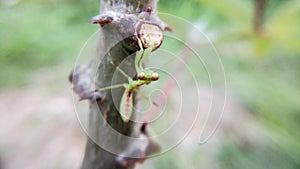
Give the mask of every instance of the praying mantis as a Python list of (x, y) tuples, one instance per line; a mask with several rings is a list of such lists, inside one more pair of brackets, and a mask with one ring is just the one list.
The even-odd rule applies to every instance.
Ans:
[(130, 77), (122, 70), (116, 65), (112, 62), (110, 63), (114, 66), (115, 66), (118, 71), (128, 79), (128, 83), (122, 84), (113, 85), (111, 86), (98, 89), (95, 91), (99, 92), (115, 88), (124, 87), (125, 89), (121, 99), (119, 112), (123, 121), (128, 122), (129, 121), (133, 111), (133, 92), (139, 87), (143, 85), (147, 85), (151, 83), (152, 81), (156, 81), (160, 78), (159, 77), (158, 73), (154, 72), (151, 70), (147, 68), (143, 68), (143, 64), (145, 60), (150, 54), (154, 47), (154, 44), (152, 44), (147, 48), (144, 50), (142, 43), (142, 42), (138, 37), (138, 44), (140, 48), (140, 49), (137, 53), (135, 59), (135, 63), (136, 73), (137, 71), (136, 79), (133, 79)]
[[(153, 8), (149, 7), (138, 16), (140, 20), (135, 24), (136, 38), (137, 38), (138, 46), (140, 49), (136, 54), (134, 62), (135, 68), (137, 73), (134, 79), (130, 77), (116, 65), (111, 61), (111, 64), (116, 67), (117, 70), (128, 79), (128, 83), (118, 84), (114, 85), (105, 87), (91, 91), (91, 85), (93, 82), (90, 77), (92, 69), (88, 66), (79, 66), (74, 69), (69, 76), (69, 80), (73, 85), (73, 91), (79, 95), (80, 100), (88, 99), (94, 101), (103, 101), (104, 97), (102, 96), (101, 91), (109, 90), (111, 89), (123, 87), (125, 88), (124, 92), (121, 98), (119, 112), (123, 121), (128, 122), (132, 114), (133, 108), (133, 94), (140, 86), (148, 84), (159, 79), (159, 75), (151, 70), (143, 67), (143, 63), (153, 50), (157, 48), (161, 45), (163, 38), (163, 34), (161, 29), (158, 25), (150, 23), (149, 21), (152, 9)], [(107, 17), (103, 16), (98, 16), (91, 19), (91, 23), (98, 23), (102, 26), (108, 23), (112, 22), (112, 18)]]

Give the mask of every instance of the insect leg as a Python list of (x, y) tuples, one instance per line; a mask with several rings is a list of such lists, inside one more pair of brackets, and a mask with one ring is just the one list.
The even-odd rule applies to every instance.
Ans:
[(120, 66), (118, 66), (113, 62), (111, 60), (111, 64), (115, 67), (116, 67), (117, 70), (124, 76), (129, 80), (127, 81), (131, 81), (132, 79), (130, 76), (121, 69), (118, 67)]
[(154, 47), (154, 44), (151, 44), (148, 48), (143, 51), (143, 54), (138, 63), (138, 64), (141, 70), (142, 69), (143, 70), (142, 64), (144, 63), (146, 59), (150, 54), (152, 51)]
[(140, 50), (136, 53), (135, 60), (135, 65), (137, 73), (141, 72), (142, 70), (140, 64), (140, 60), (142, 59), (143, 55), (144, 52), (142, 43), (140, 39), (138, 37), (138, 44), (140, 48)]
[(151, 101), (151, 99), (143, 93), (138, 90), (133, 90), (136, 92), (140, 95), (145, 99), (147, 100), (157, 107), (159, 107), (159, 104), (154, 101)]

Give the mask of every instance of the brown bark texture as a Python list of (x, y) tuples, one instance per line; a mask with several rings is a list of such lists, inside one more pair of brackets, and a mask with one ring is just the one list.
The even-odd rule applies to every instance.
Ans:
[[(157, 0), (101, 0), (100, 7), (100, 14), (92, 18), (90, 22), (95, 24), (99, 24), (99, 41), (97, 48), (97, 56), (87, 65), (81, 65), (76, 67), (70, 75), (69, 79), (73, 85), (73, 89), (79, 96), (82, 101), (86, 99), (90, 101), (89, 124), (87, 131), (88, 139), (86, 146), (85, 153), (81, 168), (84, 169), (133, 169), (137, 163), (141, 163), (145, 160), (147, 156), (159, 150), (157, 143), (150, 139), (147, 124), (139, 124), (132, 121), (124, 122), (121, 117), (118, 110), (121, 99), (124, 92), (124, 88), (120, 88), (98, 92), (97, 89), (113, 85), (111, 83), (117, 84), (128, 83), (128, 79), (122, 75), (116, 76), (116, 65), (133, 78), (136, 73), (134, 60), (136, 51), (140, 50), (138, 43), (138, 39), (146, 39), (154, 33), (147, 33), (149, 28), (149, 32), (154, 30), (161, 34), (165, 30), (171, 30), (165, 23), (160, 20), (156, 12), (157, 8)], [(147, 47), (147, 39), (141, 42), (146, 49)], [(138, 99), (134, 98), (133, 104), (135, 107)], [(134, 119), (134, 113), (130, 120)], [(160, 43), (157, 47), (161, 44), (163, 39), (162, 38)]]
[(264, 30), (264, 19), (265, 11), (267, 0), (254, 0), (254, 13), (253, 24), (254, 32), (258, 35), (262, 34)]

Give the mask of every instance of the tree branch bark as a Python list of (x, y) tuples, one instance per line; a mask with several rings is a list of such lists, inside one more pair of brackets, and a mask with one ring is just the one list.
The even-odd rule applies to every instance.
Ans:
[(254, 0), (254, 14), (253, 23), (253, 27), (255, 34), (260, 35), (263, 33), (264, 29), (264, 17), (266, 5), (266, 1), (268, 0)]
[[(122, 65), (122, 70), (131, 75), (135, 75), (136, 73), (134, 62), (134, 56), (129, 56), (140, 49), (137, 42), (141, 29), (150, 29), (155, 28), (156, 31), (171, 30), (165, 23), (160, 20), (155, 12), (157, 8), (157, 0), (101, 0), (100, 14), (92, 18), (91, 23), (100, 24), (100, 33), (97, 56), (88, 66), (75, 68), (69, 77), (73, 85), (73, 90), (78, 94), (81, 99), (90, 99), (89, 127), (87, 132), (89, 136), (81, 169), (133, 169), (136, 163), (142, 162), (146, 159), (147, 155), (151, 154), (159, 149), (155, 142), (147, 137), (149, 134), (146, 128), (147, 124), (138, 124), (131, 121), (127, 123), (122, 120), (118, 110), (124, 88), (117, 89), (104, 91), (96, 94), (89, 92), (93, 82), (97, 90), (111, 85), (116, 69), (112, 62), (117, 65)], [(127, 83), (127, 78), (121, 76), (115, 79), (117, 84)], [(138, 139), (123, 139), (129, 136)], [(150, 16), (140, 18), (143, 13)], [(136, 98), (133, 104), (135, 107)], [(132, 118), (134, 120), (134, 111)], [(140, 26), (147, 25), (147, 27)]]

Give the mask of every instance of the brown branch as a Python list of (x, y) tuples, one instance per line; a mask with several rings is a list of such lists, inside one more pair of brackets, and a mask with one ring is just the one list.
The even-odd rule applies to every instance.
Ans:
[[(160, 31), (165, 30), (171, 30), (166, 24), (159, 19), (156, 13), (150, 11), (156, 11), (157, 7), (157, 0), (102, 0), (99, 15), (91, 19), (91, 23), (100, 24), (100, 34), (97, 57), (87, 66), (79, 67), (74, 69), (69, 78), (73, 85), (74, 91), (78, 94), (81, 99), (90, 99), (89, 125), (87, 131), (89, 136), (81, 169), (133, 169), (136, 163), (140, 163), (144, 161), (147, 156), (157, 151), (158, 147), (149, 137), (144, 123), (142, 126), (131, 121), (127, 122), (123, 121), (119, 113), (118, 109), (124, 90), (123, 88), (115, 89), (113, 94), (111, 90), (99, 92), (96, 90), (104, 87), (111, 86), (112, 81), (116, 68), (111, 63), (122, 66), (121, 69), (131, 75), (135, 75), (134, 57), (129, 56), (139, 50), (137, 41), (138, 37), (142, 40), (144, 48), (147, 46), (145, 37), (150, 36), (145, 29)], [(117, 78), (116, 84), (127, 83), (127, 78), (121, 76)], [(124, 139), (123, 135), (138, 138), (140, 139), (134, 141)], [(137, 151), (138, 157), (134, 158), (129, 158), (121, 156), (125, 154), (131, 156), (135, 156)], [(140, 33), (142, 27), (144, 33)], [(137, 99), (134, 99), (134, 107)], [(91, 91), (92, 86), (96, 86)], [(95, 79), (94, 83), (91, 79)], [(157, 46), (161, 44), (162, 40)]]
[(254, 14), (253, 23), (253, 27), (255, 34), (260, 35), (264, 32), (264, 17), (266, 5), (266, 1), (268, 0), (254, 0)]

